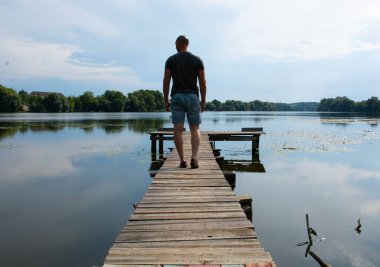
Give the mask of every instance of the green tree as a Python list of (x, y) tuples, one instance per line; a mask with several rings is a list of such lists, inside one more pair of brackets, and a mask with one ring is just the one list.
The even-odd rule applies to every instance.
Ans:
[(210, 111), (216, 111), (216, 107), (214, 103), (212, 102), (206, 102), (205, 109), (205, 110)]
[(69, 110), (67, 111), (72, 112), (79, 111), (77, 110), (76, 109), (76, 104), (78, 101), (77, 99), (79, 98), (74, 96), (71, 96), (67, 97), (67, 98), (69, 105)]
[(20, 98), (22, 106), (23, 105), (28, 105), (29, 95), (26, 91), (22, 90), (21, 89), (18, 93), (18, 94)]
[(135, 91), (131, 93), (128, 93), (128, 97), (127, 97), (125, 110), (127, 111), (138, 112), (145, 112), (162, 111), (164, 110), (164, 106), (163, 95), (161, 92), (157, 91), (150, 90), (146, 90), (140, 89), (142, 90)]
[(145, 90), (154, 95), (155, 99), (156, 106), (154, 110), (157, 111), (164, 111), (165, 109), (163, 94), (159, 91), (155, 90)]
[(44, 98), (39, 96), (30, 96), (29, 99), (29, 110), (32, 112), (46, 112), (45, 106), (44, 103)]
[(79, 97), (79, 101), (78, 99), (79, 105), (78, 110), (84, 112), (98, 111), (98, 100), (91, 91), (87, 91), (80, 95)]
[(118, 91), (114, 90), (106, 90), (104, 94), (101, 96), (97, 98), (97, 99), (99, 106), (99, 111), (110, 112), (119, 112), (124, 111), (126, 100), (126, 96), (122, 93)]
[(139, 100), (136, 96), (131, 93), (129, 93), (126, 102), (126, 106), (125, 110), (129, 112), (135, 112), (140, 111), (141, 105), (139, 104)]
[(321, 100), (319, 105), (318, 106), (317, 110), (320, 111), (326, 111), (324, 112), (332, 111), (332, 107), (333, 105), (334, 99), (330, 98), (325, 98)]
[(344, 96), (345, 97), (336, 97), (333, 102), (331, 107), (332, 111), (339, 112), (349, 112), (354, 111), (354, 101), (351, 100)]
[(365, 110), (366, 112), (373, 113), (380, 113), (380, 102), (378, 98), (376, 97), (372, 97), (366, 101)]
[(43, 102), (45, 106), (47, 112), (68, 112), (70, 108), (69, 102), (66, 97), (61, 94), (56, 93), (52, 93), (43, 99)]
[(19, 111), (21, 103), (20, 97), (15, 90), (0, 85), (0, 112), (15, 112)]
[(215, 107), (215, 111), (222, 111), (222, 103), (219, 101), (215, 99), (212, 101), (211, 101), (212, 103)]
[(235, 107), (234, 102), (233, 100), (227, 100), (223, 103), (222, 108), (225, 111), (235, 111)]

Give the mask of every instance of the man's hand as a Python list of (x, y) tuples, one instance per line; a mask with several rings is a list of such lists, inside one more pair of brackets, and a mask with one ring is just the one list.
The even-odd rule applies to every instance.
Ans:
[(163, 83), (163, 91), (165, 107), (166, 111), (170, 111), (171, 109), (170, 110), (169, 92), (170, 83), (171, 75), (171, 71), (169, 69), (165, 69)]
[(201, 104), (200, 102), (201, 108), (201, 113), (203, 113), (205, 109), (206, 97), (206, 93), (207, 89), (206, 87), (205, 72), (204, 70), (200, 70), (198, 73), (199, 84), (200, 86)]
[(166, 112), (167, 111), (171, 111), (171, 102), (169, 101), (165, 101)]
[(205, 102), (201, 101), (200, 105), (201, 113), (203, 113), (205, 109)]

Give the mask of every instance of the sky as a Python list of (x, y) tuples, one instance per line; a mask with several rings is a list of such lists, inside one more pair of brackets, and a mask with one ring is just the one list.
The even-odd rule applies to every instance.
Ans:
[(345, 96), (356, 101), (365, 100), (373, 96), (380, 96), (380, 0), (205, 0), (51, 0), (0, 0), (0, 84), (17, 90), (59, 92), (67, 96), (73, 95), (77, 96), (86, 91), (91, 91), (100, 96), (106, 90), (118, 90), (125, 94), (140, 89), (162, 90), (162, 83), (165, 60), (176, 52), (174, 44), (177, 35), (185, 34), (190, 40), (189, 51), (201, 57), (205, 65), (207, 85), (207, 101), (215, 99), (222, 101), (230, 99), (246, 101), (256, 100), (289, 103), (305, 101), (319, 101), (324, 98)]

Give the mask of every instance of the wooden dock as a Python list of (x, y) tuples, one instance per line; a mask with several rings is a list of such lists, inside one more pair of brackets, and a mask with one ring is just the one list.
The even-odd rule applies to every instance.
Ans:
[[(239, 203), (239, 199), (231, 189), (214, 157), (208, 134), (202, 134), (198, 157), (199, 169), (180, 169), (178, 155), (175, 149), (170, 153), (163, 165), (155, 176), (144, 197), (137, 205), (127, 224), (118, 235), (105, 260), (104, 266), (132, 266), (197, 265), (235, 265), (254, 267), (272, 267), (276, 266), (270, 254), (264, 251), (257, 237), (252, 224), (247, 218)], [(190, 134), (184, 133), (184, 146), (185, 154), (189, 160), (191, 155)]]

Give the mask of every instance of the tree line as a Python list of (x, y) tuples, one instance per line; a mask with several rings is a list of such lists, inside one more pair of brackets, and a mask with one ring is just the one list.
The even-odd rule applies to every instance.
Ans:
[(288, 103), (280, 103), (264, 102), (257, 100), (247, 102), (232, 100), (226, 100), (225, 102), (221, 102), (215, 99), (215, 100), (206, 103), (205, 109), (209, 111), (317, 111), (318, 102), (305, 102), (286, 104)]
[(46, 95), (29, 95), (26, 91), (22, 90), (18, 92), (10, 88), (0, 85), (0, 112), (16, 112), (20, 111), (41, 112), (145, 112), (164, 111), (164, 107), (163, 94), (158, 91), (141, 89), (125, 95), (121, 92), (116, 90), (106, 90), (103, 95), (95, 96), (92, 91), (87, 91), (79, 96), (71, 96), (67, 97), (59, 93), (50, 93)]
[(376, 97), (372, 97), (364, 101), (356, 102), (346, 97), (337, 97), (335, 98), (325, 98), (321, 100), (318, 107), (318, 111), (333, 112), (355, 112), (376, 113), (380, 113), (380, 100)]
[[(20, 111), (41, 112), (152, 112), (165, 110), (163, 98), (163, 94), (159, 91), (155, 90), (138, 90), (125, 95), (121, 92), (116, 90), (106, 90), (103, 95), (95, 96), (92, 91), (87, 91), (78, 96), (71, 96), (67, 97), (59, 93), (50, 93), (46, 95), (30, 95), (26, 91), (22, 90), (18, 92), (10, 88), (5, 87), (0, 84), (0, 112), (16, 112)], [(364, 101), (356, 102), (346, 97), (338, 97), (334, 98), (325, 98), (318, 102), (281, 103), (263, 102), (258, 100), (247, 102), (232, 100), (227, 100), (223, 102), (215, 99), (206, 103), (205, 110), (208, 111), (306, 111), (339, 112), (357, 112), (380, 113), (380, 100), (376, 97), (372, 97)]]

